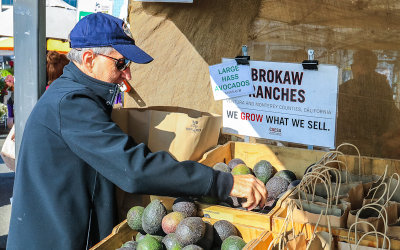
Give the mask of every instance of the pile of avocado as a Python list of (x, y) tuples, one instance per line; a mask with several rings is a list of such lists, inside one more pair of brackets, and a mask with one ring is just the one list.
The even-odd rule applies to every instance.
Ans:
[(236, 227), (231, 223), (225, 220), (220, 220), (212, 224), (208, 222), (204, 222), (200, 217), (197, 217), (197, 207), (193, 199), (187, 198), (177, 198), (172, 207), (172, 211), (167, 212), (167, 210), (160, 200), (156, 199), (145, 207), (135, 206), (130, 209), (127, 214), (127, 223), (129, 227), (138, 232), (132, 240), (124, 243), (118, 250), (132, 250), (134, 249), (141, 250), (209, 250), (219, 249), (226, 250), (238, 250), (243, 249), (246, 244)]
[[(263, 208), (257, 208), (253, 211), (264, 213), (268, 213), (276, 204), (276, 201), (288, 190), (296, 186), (300, 182), (293, 171), (285, 170), (277, 171), (275, 167), (267, 160), (261, 160), (254, 165), (253, 168), (248, 167), (242, 159), (238, 158), (231, 159), (228, 164), (220, 162), (215, 164), (213, 168), (220, 171), (229, 172), (235, 175), (253, 174), (264, 183), (268, 192), (268, 196), (266, 204)], [(241, 205), (243, 201), (234, 197), (229, 197), (229, 199), (225, 201), (220, 201), (207, 197), (203, 197), (198, 201), (209, 203), (222, 205), (236, 208), (243, 209)]]

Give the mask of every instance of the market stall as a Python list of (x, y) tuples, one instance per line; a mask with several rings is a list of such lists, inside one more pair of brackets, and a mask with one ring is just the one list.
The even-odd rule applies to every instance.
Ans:
[[(262, 232), (246, 240), (246, 249), (266, 249), (271, 245), (281, 243), (299, 249), (309, 244), (316, 244), (316, 239), (327, 236), (328, 240), (315, 248), (345, 249), (356, 245), (395, 249), (400, 249), (399, 235), (388, 233), (398, 228), (398, 192), (398, 171), (400, 166), (399, 107), (398, 69), (397, 14), (400, 7), (393, 1), (382, 3), (375, 1), (340, 1), (316, 2), (287, 0), (278, 2), (266, 1), (195, 1), (191, 4), (131, 2), (129, 17), (133, 35), (141, 46), (154, 56), (154, 62), (148, 65), (136, 65), (131, 69), (135, 78), (130, 84), (133, 88), (131, 92), (125, 93), (123, 106), (115, 109), (114, 118), (126, 132), (142, 141), (149, 143), (134, 127), (134, 113), (157, 107), (177, 107), (220, 115), (222, 122), (219, 140), (211, 136), (213, 143), (202, 149), (202, 157), (191, 158), (211, 167), (240, 158), (253, 171), (260, 160), (267, 160), (277, 172), (285, 170), (295, 174), (298, 186), (283, 192), (269, 211), (245, 211), (221, 201), (196, 200), (200, 216), (210, 217), (215, 220), (225, 220), (237, 225), (260, 228)], [(253, 89), (241, 89), (245, 94), (234, 96), (226, 90), (221, 98), (215, 90), (223, 90), (223, 84), (231, 81), (232, 70), (218, 81), (212, 70), (221, 73), (225, 69), (241, 64), (231, 59), (246, 55)], [(145, 206), (153, 200), (161, 200), (169, 212), (176, 198), (155, 196), (130, 199), (122, 195), (122, 217), (135, 205)], [(171, 146), (180, 133), (162, 125), (162, 119), (149, 127), (157, 128), (158, 132), (175, 133), (171, 139), (160, 148), (178, 156), (185, 147)], [(316, 68), (311, 70), (303, 65), (307, 61), (316, 61)], [(340, 215), (336, 218), (327, 212), (339, 206)], [(340, 206), (337, 197), (350, 197), (350, 201)], [(325, 194), (315, 194), (316, 186), (328, 189)], [(323, 207), (315, 210), (307, 207), (315, 203)], [(360, 224), (376, 221), (366, 232), (368, 226)], [(241, 48), (247, 44), (246, 54)], [(385, 212), (393, 214), (386, 219)], [(186, 126), (194, 131), (193, 124)], [(223, 65), (217, 69), (211, 67)]]

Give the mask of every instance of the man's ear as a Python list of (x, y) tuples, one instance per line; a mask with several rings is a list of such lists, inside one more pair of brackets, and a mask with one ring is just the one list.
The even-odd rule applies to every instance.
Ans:
[(87, 50), (83, 53), (82, 58), (82, 65), (85, 69), (88, 72), (92, 73), (93, 68), (94, 64), (95, 53), (91, 50)]

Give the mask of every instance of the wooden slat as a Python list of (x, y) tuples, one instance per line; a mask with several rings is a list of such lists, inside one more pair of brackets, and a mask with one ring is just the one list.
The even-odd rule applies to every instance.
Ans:
[(209, 216), (212, 218), (222, 220), (226, 220), (230, 222), (235, 223), (262, 228), (269, 231), (271, 223), (271, 219), (270, 215), (256, 212), (242, 210), (223, 206), (217, 205), (200, 204), (200, 215)]
[(204, 154), (202, 158), (199, 162), (210, 167), (213, 167), (216, 163), (220, 162), (229, 163), (229, 162), (232, 158), (232, 152), (231, 148), (232, 146), (233, 148), (234, 144), (233, 142), (228, 142), (227, 144), (221, 145), (214, 149)]
[(112, 233), (102, 240), (97, 244), (90, 249), (93, 250), (108, 250), (112, 249), (113, 250), (121, 247), (121, 245), (128, 241), (132, 240), (132, 239), (137, 233), (137, 232), (131, 229), (128, 225), (126, 220), (125, 220), (113, 228)]
[(255, 240), (252, 241), (247, 244), (245, 249), (258, 250), (264, 250), (268, 249), (269, 245), (270, 245), (274, 238), (273, 233), (268, 231), (265, 231)]
[[(242, 210), (224, 206), (208, 204), (196, 202), (198, 209), (198, 216), (204, 216), (219, 220), (226, 220), (232, 223), (236, 223), (246, 225), (262, 228), (269, 231), (271, 223), (271, 217), (269, 214), (265, 214), (256, 212)], [(155, 199), (159, 199), (163, 203), (167, 210), (172, 210), (173, 203), (176, 198), (172, 197), (162, 196), (153, 196), (149, 196), (151, 200)]]

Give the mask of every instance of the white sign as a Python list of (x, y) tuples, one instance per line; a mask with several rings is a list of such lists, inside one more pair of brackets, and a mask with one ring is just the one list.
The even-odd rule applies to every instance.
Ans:
[(240, 96), (246, 95), (254, 92), (254, 88), (251, 80), (250, 69), (249, 65), (243, 65), (237, 64), (235, 60), (230, 60), (230, 61), (223, 63), (215, 65), (209, 66), (210, 77), (211, 81), (211, 85), (213, 92), (215, 100), (220, 100)]
[(223, 132), (228, 133), (297, 143), (334, 148), (338, 84), (338, 67), (333, 65), (318, 65), (318, 71), (310, 70), (304, 70), (301, 64), (254, 61), (250, 61), (251, 75), (255, 90), (254, 94), (230, 99), (223, 101)]

